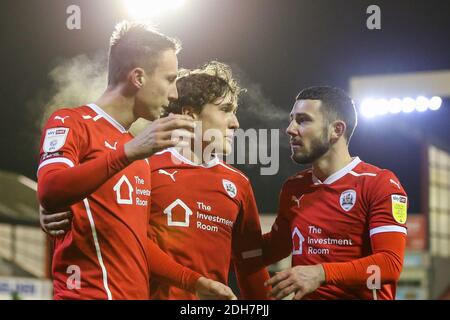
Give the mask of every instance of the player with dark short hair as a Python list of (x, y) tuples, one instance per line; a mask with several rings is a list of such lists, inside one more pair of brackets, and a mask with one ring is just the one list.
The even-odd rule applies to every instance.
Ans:
[(292, 267), (279, 273), (266, 282), (273, 287), (270, 295), (279, 299), (291, 294), (297, 299), (394, 299), (397, 284), (402, 268), (406, 239), (407, 196), (397, 177), (389, 170), (382, 169), (350, 156), (348, 146), (357, 123), (357, 114), (351, 98), (340, 89), (325, 86), (304, 89), (298, 95), (290, 115), (290, 124), (287, 130), (290, 140), (293, 161), (300, 164), (312, 164), (311, 169), (301, 171), (287, 180), (282, 188), (279, 200), (278, 215), (270, 233), (264, 235), (263, 257), (268, 265), (292, 254)]

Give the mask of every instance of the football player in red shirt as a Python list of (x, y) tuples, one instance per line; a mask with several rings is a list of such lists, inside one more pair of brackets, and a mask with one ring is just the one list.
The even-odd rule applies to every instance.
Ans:
[[(233, 133), (239, 126), (236, 114), (238, 97), (241, 90), (232, 76), (231, 70), (226, 64), (212, 62), (199, 69), (185, 72), (177, 81), (179, 99), (170, 103), (168, 112), (187, 115), (197, 121), (199, 148), (195, 149), (195, 142), (184, 148), (169, 148), (150, 157), (152, 189), (151, 214), (149, 235), (159, 246), (165, 252), (177, 262), (221, 283), (227, 283), (230, 265), (232, 265), (237, 277), (242, 299), (266, 299), (270, 289), (264, 286), (264, 282), (270, 278), (262, 258), (262, 238), (257, 206), (250, 182), (244, 174), (220, 160), (213, 152), (224, 154), (230, 153)], [(163, 281), (156, 275), (151, 280), (151, 299), (196, 299), (193, 293)], [(59, 222), (41, 222), (43, 228), (50, 232), (65, 232)], [(129, 131), (139, 133), (146, 121), (139, 121)]]
[[(178, 144), (172, 138), (173, 129), (183, 129), (187, 137), (192, 137), (193, 121), (187, 116), (173, 115), (156, 121), (171, 101), (177, 99), (176, 77), (178, 69), (177, 54), (179, 46), (175, 41), (142, 24), (124, 22), (118, 26), (111, 39), (109, 62), (108, 86), (104, 94), (94, 103), (72, 109), (61, 109), (53, 113), (45, 126), (41, 142), (40, 161), (38, 172), (38, 195), (41, 205), (50, 212), (70, 209), (73, 215), (70, 231), (62, 237), (55, 238), (55, 242), (52, 268), (55, 299), (148, 299), (150, 272), (170, 283), (203, 296), (221, 298), (235, 298), (229, 288), (176, 263), (160, 250), (154, 242), (148, 239), (148, 231), (151, 179), (147, 158), (156, 152)], [(154, 121), (134, 138), (126, 130), (139, 116)]]
[[(243, 173), (221, 161), (216, 155), (230, 153), (234, 131), (240, 127), (236, 116), (238, 97), (241, 90), (232, 76), (231, 70), (227, 65), (217, 62), (212, 62), (199, 69), (185, 72), (177, 81), (179, 99), (170, 103), (168, 110), (176, 114), (183, 114), (192, 117), (198, 125), (196, 132), (196, 141), (189, 147), (167, 149), (151, 157), (152, 199), (151, 207), (150, 232), (151, 237), (168, 255), (181, 264), (222, 283), (228, 283), (230, 263), (237, 277), (241, 299), (266, 299), (269, 291), (264, 282), (270, 278), (262, 258), (262, 237), (258, 211), (251, 184)], [(155, 277), (151, 281), (151, 294), (153, 299), (195, 299), (194, 295), (187, 291), (162, 282)]]
[(395, 299), (396, 286), (402, 267), (406, 238), (407, 195), (397, 177), (389, 170), (381, 169), (350, 156), (348, 146), (357, 123), (356, 111), (352, 100), (340, 89), (328, 87), (311, 87), (300, 92), (290, 115), (291, 121), (287, 130), (290, 140), (293, 160), (300, 164), (312, 164), (312, 168), (298, 173), (285, 182), (280, 194), (278, 215), (270, 233), (264, 235), (264, 259), (268, 265), (292, 254), (292, 268), (282, 271), (266, 282), (273, 286), (271, 295), (279, 299), (291, 294), (297, 299)]

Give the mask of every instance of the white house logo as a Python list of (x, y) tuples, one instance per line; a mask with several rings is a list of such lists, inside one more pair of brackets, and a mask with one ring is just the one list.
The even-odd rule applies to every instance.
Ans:
[[(167, 216), (167, 222), (168, 226), (170, 226), (189, 227), (190, 219), (190, 217), (193, 213), (191, 209), (182, 201), (183, 200), (178, 199), (171, 204), (163, 211)], [(184, 210), (184, 221), (173, 221), (173, 210), (179, 206)]]
[(292, 255), (302, 255), (302, 251), (303, 243), (305, 240), (304, 236), (301, 234), (300, 230), (296, 227), (295, 227), (292, 233), (292, 246), (293, 248)]
[[(122, 176), (113, 188), (113, 189), (116, 193), (116, 197), (118, 205), (119, 204), (133, 204), (132, 194), (134, 190), (130, 182), (126, 176), (122, 174)], [(128, 196), (122, 197), (122, 189), (126, 187), (124, 194)], [(128, 190), (128, 193), (125, 191)]]
[(347, 190), (343, 192), (342, 193), (340, 197), (340, 204), (342, 208), (346, 211), (348, 211), (352, 209), (356, 202), (356, 191), (352, 190)]
[(231, 198), (234, 198), (237, 194), (237, 189), (234, 183), (225, 179), (222, 180), (223, 186), (225, 190)]

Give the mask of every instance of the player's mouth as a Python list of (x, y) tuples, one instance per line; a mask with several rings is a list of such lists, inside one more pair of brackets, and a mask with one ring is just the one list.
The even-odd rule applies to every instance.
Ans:
[(296, 149), (299, 148), (303, 147), (304, 145), (301, 141), (297, 140), (295, 141), (291, 140), (290, 143), (291, 147)]

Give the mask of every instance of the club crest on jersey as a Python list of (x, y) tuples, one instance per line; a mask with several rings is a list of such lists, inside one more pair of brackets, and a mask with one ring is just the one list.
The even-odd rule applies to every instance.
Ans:
[(46, 133), (45, 134), (45, 139), (43, 144), (43, 148), (44, 152), (49, 153), (51, 153), (57, 151), (63, 147), (66, 141), (69, 130), (69, 128), (58, 127), (60, 128), (55, 128), (47, 129)]
[(342, 208), (346, 211), (348, 211), (352, 209), (356, 202), (356, 191), (352, 190), (347, 190), (343, 192), (342, 193), (340, 197), (340, 204)]
[(222, 180), (223, 186), (225, 190), (231, 198), (234, 198), (237, 194), (237, 189), (234, 183), (225, 179)]

